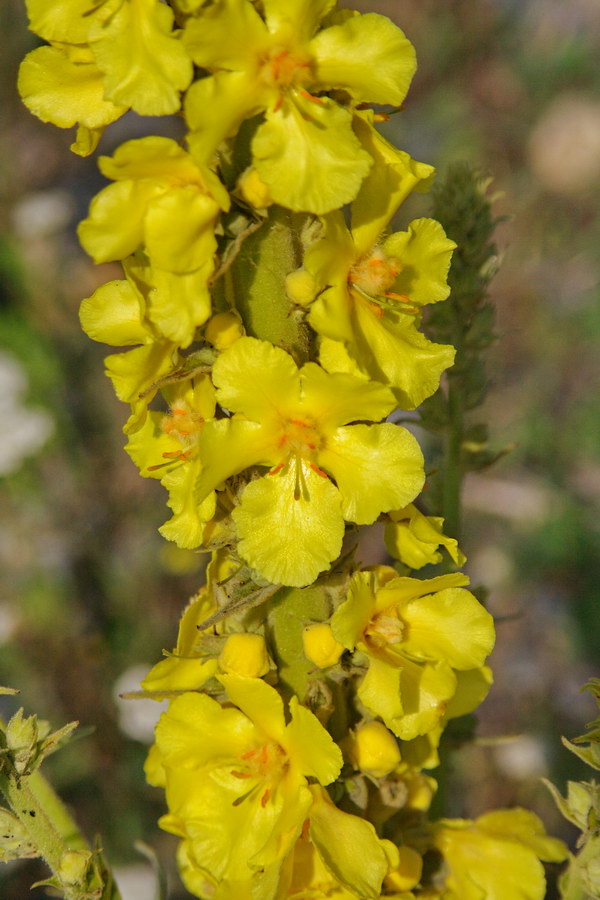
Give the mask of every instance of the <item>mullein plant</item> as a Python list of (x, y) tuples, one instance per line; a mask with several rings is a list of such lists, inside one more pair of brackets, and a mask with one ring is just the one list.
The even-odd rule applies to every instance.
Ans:
[[(98, 164), (110, 183), (97, 194), (79, 228), (80, 242), (95, 262), (121, 261), (124, 278), (103, 284), (81, 305), (81, 324), (90, 337), (119, 349), (105, 360), (117, 396), (129, 406), (126, 449), (142, 476), (160, 480), (171, 512), (159, 531), (181, 548), (210, 552), (205, 581), (181, 617), (176, 647), (154, 666), (141, 685), (145, 696), (169, 700), (147, 760), (147, 780), (165, 791), (167, 810), (159, 825), (180, 838), (177, 864), (190, 894), (215, 900), (300, 900), (304, 898), (427, 900), (541, 900), (546, 889), (542, 861), (561, 861), (567, 851), (523, 808), (490, 812), (475, 820), (430, 819), (440, 739), (449, 721), (476, 709), (493, 681), (486, 662), (494, 643), (494, 622), (459, 569), (466, 562), (454, 536), (419, 500), (427, 481), (418, 440), (396, 419), (434, 396), (457, 351), (451, 341), (435, 343), (422, 332), (423, 306), (451, 306), (448, 272), (456, 244), (433, 218), (418, 218), (396, 232), (390, 224), (409, 194), (430, 190), (435, 171), (385, 140), (375, 126), (402, 105), (416, 66), (414, 49), (401, 30), (383, 15), (338, 8), (329, 0), (26, 0), (32, 31), (48, 43), (30, 52), (21, 65), (18, 86), (27, 108), (44, 121), (77, 130), (72, 149), (83, 156), (93, 152), (105, 127), (131, 109), (144, 116), (177, 114), (187, 125), (185, 142), (152, 135), (127, 141)], [(54, 868), (54, 882), (68, 897), (116, 896), (87, 849), (78, 851), (87, 884)], [(384, 521), (385, 542), (396, 565), (361, 566), (354, 551), (357, 527)], [(13, 828), (29, 855), (43, 853), (23, 818)], [(3, 784), (18, 776), (18, 753), (5, 739)], [(420, 579), (418, 571), (443, 559), (441, 573)]]

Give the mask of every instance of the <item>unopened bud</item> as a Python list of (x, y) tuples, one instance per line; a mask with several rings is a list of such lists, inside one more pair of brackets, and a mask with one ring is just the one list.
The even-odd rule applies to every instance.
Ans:
[(244, 335), (244, 330), (243, 325), (238, 315), (233, 312), (221, 312), (211, 317), (206, 326), (205, 331), (205, 338), (209, 342), (219, 351), (225, 350), (229, 347), (237, 340)]
[(343, 645), (336, 640), (329, 624), (325, 623), (318, 623), (305, 627), (303, 634), (303, 645), (304, 653), (308, 659), (320, 668), (325, 668), (335, 665), (339, 660), (344, 650)]
[(58, 874), (62, 882), (67, 885), (83, 885), (85, 881), (86, 876), (92, 856), (91, 851), (81, 850), (68, 850), (63, 853), (60, 860)]
[(238, 180), (238, 188), (244, 200), (252, 206), (258, 209), (263, 209), (273, 204), (267, 185), (260, 178), (257, 171), (254, 167), (248, 167), (242, 174)]
[(286, 275), (286, 289), (289, 297), (294, 303), (305, 306), (311, 303), (315, 298), (317, 291), (317, 285), (313, 276), (305, 268), (300, 268)]
[(238, 633), (229, 636), (218, 660), (221, 669), (224, 673), (252, 677), (261, 677), (269, 671), (270, 663), (264, 639), (260, 634)]
[(359, 727), (355, 733), (351, 751), (351, 759), (356, 768), (375, 777), (384, 777), (397, 767), (401, 758), (397, 741), (391, 733), (382, 723), (375, 721), (370, 721)]
[(406, 891), (410, 890), (418, 884), (421, 878), (423, 863), (421, 855), (411, 847), (405, 846), (398, 846), (399, 860), (399, 864), (389, 871), (384, 880), (384, 884), (388, 889), (396, 891)]

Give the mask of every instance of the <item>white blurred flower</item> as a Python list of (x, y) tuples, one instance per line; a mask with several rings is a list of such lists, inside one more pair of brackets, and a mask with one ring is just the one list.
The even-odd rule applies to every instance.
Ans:
[(54, 422), (47, 411), (40, 409), (31, 409), (22, 404), (28, 385), (26, 373), (17, 359), (4, 351), (0, 351), (0, 420), (3, 425), (4, 437), (0, 444), (0, 475), (10, 475), (18, 470), (26, 457), (35, 455), (54, 431)]
[(580, 193), (594, 186), (600, 179), (600, 103), (577, 94), (563, 94), (553, 100), (533, 129), (528, 142), (528, 152), (531, 169), (538, 180), (545, 189), (560, 194)]
[(494, 756), (499, 769), (506, 776), (518, 780), (525, 780), (529, 778), (538, 778), (548, 774), (548, 766), (543, 745), (540, 740), (530, 735), (521, 735), (494, 748)]
[(12, 222), (14, 230), (21, 238), (28, 239), (48, 236), (64, 230), (74, 216), (74, 198), (67, 192), (61, 189), (45, 190), (25, 194), (19, 201), (12, 211)]
[(167, 701), (161, 702), (148, 699), (121, 699), (120, 695), (127, 692), (140, 690), (140, 683), (148, 673), (150, 666), (136, 665), (125, 670), (114, 684), (114, 695), (118, 710), (120, 730), (129, 737), (150, 745), (154, 739), (154, 729), (160, 715), (167, 707)]
[(113, 873), (116, 881), (119, 888), (122, 900), (145, 900), (155, 896), (156, 888), (156, 875), (150, 866), (141, 863), (139, 864), (134, 864), (113, 869)]

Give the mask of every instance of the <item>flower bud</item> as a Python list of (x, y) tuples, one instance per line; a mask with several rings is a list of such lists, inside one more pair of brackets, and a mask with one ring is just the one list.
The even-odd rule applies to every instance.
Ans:
[(270, 663), (264, 639), (260, 634), (242, 633), (236, 633), (229, 636), (218, 659), (221, 670), (225, 673), (258, 678), (266, 674), (270, 668)]
[(289, 297), (294, 303), (305, 306), (311, 303), (315, 298), (317, 292), (317, 288), (315, 280), (311, 274), (304, 268), (300, 268), (286, 275), (286, 289)]
[(58, 874), (62, 882), (67, 885), (82, 885), (86, 876), (92, 856), (91, 851), (81, 850), (68, 850), (63, 853), (60, 860)]
[(399, 861), (398, 865), (391, 869), (384, 879), (384, 884), (388, 889), (396, 891), (408, 891), (418, 884), (421, 877), (423, 864), (421, 855), (417, 851), (410, 847), (406, 846), (400, 846), (397, 848), (399, 856)]
[(238, 315), (233, 312), (222, 312), (211, 317), (206, 326), (205, 331), (205, 337), (217, 350), (221, 351), (226, 349), (231, 346), (234, 342), (244, 335), (244, 330), (243, 325)]
[(238, 188), (244, 200), (252, 206), (258, 209), (264, 209), (272, 204), (272, 200), (267, 185), (260, 178), (257, 171), (254, 167), (248, 167), (242, 174), (238, 180)]
[(318, 667), (323, 668), (335, 665), (339, 660), (344, 650), (343, 645), (336, 640), (328, 623), (318, 623), (305, 627), (303, 634), (303, 647), (305, 656)]
[(350, 755), (352, 763), (360, 770), (375, 777), (382, 777), (390, 773), (399, 764), (401, 757), (397, 742), (389, 730), (381, 723), (377, 721), (370, 721), (359, 727), (355, 733)]

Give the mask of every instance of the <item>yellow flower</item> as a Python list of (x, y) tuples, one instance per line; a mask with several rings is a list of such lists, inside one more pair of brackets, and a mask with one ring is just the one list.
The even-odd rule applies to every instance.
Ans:
[(182, 548), (193, 549), (202, 542), (204, 526), (215, 514), (215, 497), (212, 491), (198, 501), (198, 485), (202, 470), (201, 453), (207, 421), (213, 418), (215, 410), (215, 391), (208, 375), (201, 375), (162, 388), (162, 393), (169, 404), (169, 413), (149, 412), (141, 426), (131, 432), (125, 449), (139, 468), (142, 476), (158, 479), (169, 492), (168, 504), (174, 514), (160, 529), (161, 534)]
[(391, 522), (387, 523), (385, 529), (385, 544), (390, 555), (398, 559), (411, 569), (419, 569), (426, 565), (439, 563), (443, 557), (437, 549), (443, 545), (457, 566), (461, 567), (466, 563), (466, 558), (459, 548), (456, 540), (445, 535), (442, 529), (444, 518), (427, 516), (420, 512), (413, 503), (401, 510), (391, 511), (389, 515)]
[(91, 49), (77, 45), (62, 44), (36, 48), (27, 55), (19, 68), (18, 89), (24, 103), (32, 113), (44, 122), (49, 122), (64, 129), (79, 125), (77, 136), (71, 149), (79, 155), (86, 156), (94, 151), (105, 127), (123, 115), (127, 109), (105, 98), (103, 74), (96, 65)]
[(468, 699), (481, 699), (479, 672), (494, 645), (494, 628), (492, 618), (471, 593), (462, 587), (469, 579), (458, 573), (425, 580), (397, 576), (393, 569), (380, 566), (373, 571), (359, 572), (353, 576), (347, 598), (336, 610), (331, 620), (333, 635), (348, 649), (356, 648), (368, 657), (368, 670), (358, 689), (358, 697), (366, 707), (381, 718), (396, 735), (407, 741), (438, 727), (458, 689), (460, 673), (477, 673), (464, 685), (472, 688), (463, 704), (468, 706)]
[(383, 232), (397, 208), (412, 191), (426, 189), (434, 170), (387, 144), (364, 118), (356, 115), (355, 122), (358, 132), (376, 163), (351, 207), (351, 227), (347, 228), (343, 212), (337, 210), (322, 217), (323, 234), (305, 253), (304, 268), (312, 279), (313, 295), (308, 320), (321, 337), (320, 361), (327, 370), (349, 372), (389, 384), (402, 408), (414, 408), (437, 389), (442, 371), (452, 364), (455, 350), (451, 346), (433, 344), (417, 329), (422, 305), (444, 300), (448, 295), (447, 275), (454, 244), (435, 220), (424, 218), (413, 221), (406, 230), (384, 237)]
[(180, 92), (186, 89), (193, 75), (192, 64), (182, 44), (173, 33), (173, 10), (158, 0), (26, 0), (31, 30), (49, 42), (51, 46), (38, 48), (26, 56), (19, 74), (19, 90), (26, 105), (38, 117), (64, 128), (80, 124), (74, 151), (86, 156), (93, 151), (105, 126), (119, 117), (130, 108), (142, 115), (168, 115), (180, 108)]
[(219, 356), (212, 370), (219, 404), (235, 415), (205, 425), (201, 455), (203, 467), (198, 486), (199, 503), (225, 479), (253, 465), (268, 467), (269, 473), (248, 483), (233, 516), (240, 539), (239, 554), (271, 582), (300, 587), (311, 583), (339, 554), (344, 531), (344, 519), (361, 524), (372, 523), (381, 513), (411, 500), (421, 489), (424, 479), (422, 455), (415, 439), (404, 429), (392, 424), (348, 424), (357, 421), (379, 421), (394, 408), (393, 396), (387, 388), (343, 374), (329, 375), (312, 362), (298, 370), (290, 354), (265, 342), (243, 336)]
[(159, 337), (145, 314), (144, 296), (134, 276), (138, 271), (135, 260), (131, 259), (124, 267), (128, 279), (108, 282), (96, 290), (90, 297), (83, 300), (80, 309), (80, 320), (83, 330), (94, 340), (120, 347), (133, 346), (130, 351), (113, 354), (105, 358), (106, 373), (111, 379), (117, 398), (131, 405), (131, 415), (125, 427), (126, 434), (140, 427), (145, 421), (148, 406), (158, 391), (157, 383), (160, 378), (176, 370), (181, 364), (177, 341)]
[(78, 233), (83, 247), (97, 263), (125, 258), (140, 248), (144, 249), (153, 267), (179, 274), (194, 272), (201, 268), (206, 280), (212, 273), (212, 263), (216, 245), (214, 226), (220, 210), (228, 208), (229, 198), (223, 186), (208, 168), (197, 166), (189, 154), (170, 138), (151, 136), (128, 141), (118, 148), (112, 157), (99, 157), (99, 166), (103, 174), (114, 181), (92, 200), (88, 217), (79, 224)]
[(495, 900), (543, 900), (546, 889), (544, 870), (540, 861), (562, 862), (567, 856), (567, 850), (562, 841), (546, 836), (542, 823), (534, 813), (518, 808), (487, 813), (476, 820), (441, 820), (433, 825), (433, 846), (442, 853), (448, 872), (440, 897), (444, 900), (479, 900), (483, 897)]
[(295, 696), (290, 703), (291, 720), (286, 724), (282, 700), (276, 690), (258, 679), (223, 674), (219, 679), (226, 689), (231, 705), (223, 706), (204, 694), (185, 694), (175, 699), (159, 721), (156, 733), (159, 760), (164, 772), (169, 813), (160, 820), (162, 827), (186, 839), (189, 851), (214, 882), (235, 885), (260, 877), (261, 870), (280, 866), (299, 835), (314, 800), (307, 778), (325, 786), (336, 779), (342, 764), (341, 752), (313, 714), (299, 704)]
[[(401, 31), (383, 16), (348, 12), (319, 31), (319, 22), (335, 6), (333, 0), (265, 0), (261, 7), (264, 20), (250, 0), (223, 0), (201, 10), (185, 24), (184, 43), (195, 63), (213, 74), (194, 83), (187, 94), (185, 111), (191, 130), (190, 147), (196, 159), (209, 163), (221, 142), (235, 133), (244, 120), (264, 112), (265, 118), (252, 138), (252, 162), (272, 201), (292, 209), (323, 213), (350, 201), (356, 194), (373, 161), (354, 134), (348, 102), (355, 105), (367, 102), (401, 105), (416, 66), (414, 50)], [(349, 100), (338, 102), (322, 93), (335, 91)], [(206, 112), (218, 108), (219, 116)]]

